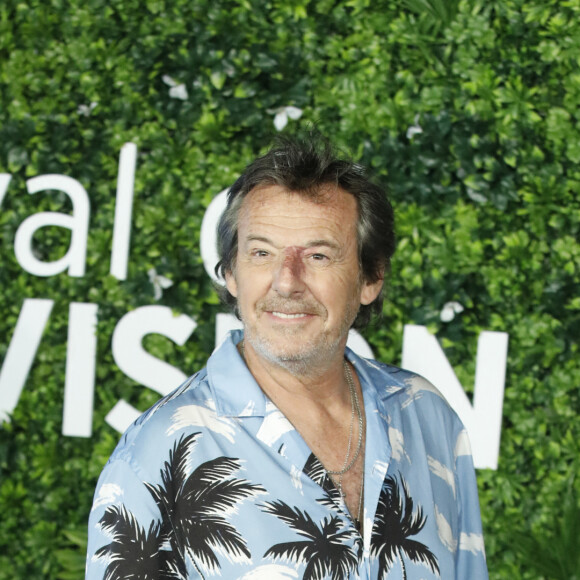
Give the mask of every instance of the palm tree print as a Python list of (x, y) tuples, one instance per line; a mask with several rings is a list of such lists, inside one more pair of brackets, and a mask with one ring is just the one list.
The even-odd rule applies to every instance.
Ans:
[(304, 474), (320, 486), (324, 490), (325, 494), (323, 498), (316, 500), (321, 504), (332, 509), (339, 509), (343, 510), (340, 493), (335, 486), (323, 465), (316, 456), (312, 453), (309, 457), (303, 469)]
[(104, 580), (127, 579), (152, 580), (159, 577), (158, 568), (159, 525), (156, 521), (152, 523), (147, 533), (137, 522), (134, 516), (123, 506), (110, 506), (101, 519), (100, 524), (104, 531), (112, 536), (112, 543), (102, 547), (95, 553), (96, 557), (108, 557), (110, 562), (104, 576)]
[(404, 557), (417, 564), (422, 564), (438, 575), (440, 571), (436, 557), (424, 544), (409, 538), (421, 532), (427, 520), (423, 513), (422, 507), (418, 506), (416, 511), (406, 483), (402, 477), (400, 487), (395, 477), (387, 475), (383, 483), (373, 529), (371, 541), (371, 556), (379, 558), (379, 580), (385, 580), (397, 557), (401, 564), (403, 580), (407, 579)]
[(326, 470), (314, 453), (311, 453), (309, 457), (304, 466), (303, 471), (307, 476), (320, 486), (323, 487), (327, 484), (329, 479)]
[(306, 540), (280, 543), (274, 545), (265, 552), (264, 557), (286, 559), (300, 564), (307, 563), (302, 580), (321, 580), (329, 576), (334, 580), (344, 580), (348, 578), (350, 573), (357, 569), (358, 559), (355, 550), (347, 544), (358, 535), (353, 529), (347, 529), (340, 518), (333, 516), (327, 517), (318, 526), (308, 514), (297, 508), (292, 508), (282, 501), (267, 502), (261, 508), (266, 512), (274, 515), (287, 524)]
[[(114, 542), (100, 550), (102, 555), (113, 554), (113, 558), (106, 571), (106, 580), (159, 578), (165, 580), (183, 580), (187, 579), (186, 562), (188, 557), (203, 579), (203, 574), (198, 563), (213, 573), (221, 567), (214, 550), (220, 549), (232, 557), (244, 557), (249, 559), (251, 555), (242, 536), (227, 519), (227, 515), (233, 511), (238, 503), (263, 491), (261, 486), (252, 484), (245, 480), (230, 477), (240, 468), (239, 459), (220, 457), (204, 462), (188, 476), (188, 467), (191, 451), (200, 433), (194, 433), (183, 437), (175, 443), (161, 472), (161, 483), (157, 485), (146, 484), (160, 511), (162, 518), (160, 522), (152, 524), (148, 534), (137, 527), (134, 516), (121, 508), (133, 525), (127, 534), (123, 533), (128, 526), (117, 517), (117, 523), (110, 522), (108, 528), (114, 532)], [(115, 567), (115, 552), (128, 551), (128, 562), (135, 562), (136, 557), (145, 562), (146, 575), (119, 575)], [(101, 521), (102, 526), (114, 518), (115, 514), (108, 515), (108, 509)], [(135, 549), (143, 544), (144, 554), (136, 556)]]

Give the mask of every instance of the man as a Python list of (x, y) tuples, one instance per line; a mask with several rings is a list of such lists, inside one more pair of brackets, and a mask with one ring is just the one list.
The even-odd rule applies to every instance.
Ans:
[(226, 281), (226, 298), (241, 318), (244, 330), (233, 332), (209, 359), (206, 367), (143, 415), (125, 434), (101, 475), (90, 520), (87, 579), (206, 578), (216, 576), (230, 579), (283, 578), (448, 579), (479, 580), (487, 578), (475, 477), (465, 429), (435, 388), (419, 376), (394, 367), (362, 359), (345, 347), (350, 327), (366, 322), (373, 310), (380, 310), (383, 279), (394, 248), (393, 212), (382, 190), (368, 180), (361, 166), (335, 157), (329, 145), (312, 136), (304, 141), (284, 140), (250, 165), (230, 190), (227, 207), (218, 229), (221, 261), (217, 268)]

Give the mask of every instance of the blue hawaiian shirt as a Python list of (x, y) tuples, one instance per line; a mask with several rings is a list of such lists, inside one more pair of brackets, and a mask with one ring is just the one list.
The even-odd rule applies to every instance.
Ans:
[(206, 367), (145, 413), (126, 431), (99, 479), (89, 523), (87, 579), (204, 579), (215, 577), (234, 579), (328, 579), (486, 580), (487, 575), (475, 474), (466, 429), (436, 389), (421, 377), (398, 368), (360, 358), (347, 348), (345, 355), (356, 370), (362, 387), (366, 417), (366, 432), (363, 537), (343, 509), (339, 494), (327, 473), (296, 430), (259, 388), (235, 347), (243, 335), (235, 330), (209, 359)]

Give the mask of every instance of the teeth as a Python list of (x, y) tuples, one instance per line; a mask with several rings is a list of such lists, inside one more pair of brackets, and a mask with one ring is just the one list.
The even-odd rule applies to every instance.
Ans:
[(302, 313), (290, 314), (279, 312), (272, 312), (273, 315), (282, 318), (288, 319), (301, 318), (307, 316), (307, 315)]

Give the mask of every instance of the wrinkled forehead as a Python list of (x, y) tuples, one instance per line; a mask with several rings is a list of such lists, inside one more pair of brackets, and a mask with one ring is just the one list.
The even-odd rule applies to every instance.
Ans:
[(282, 203), (291, 205), (301, 205), (324, 206), (339, 213), (350, 213), (354, 211), (358, 220), (358, 202), (355, 196), (343, 189), (337, 185), (329, 183), (319, 185), (315, 188), (295, 191), (276, 184), (272, 185), (260, 185), (249, 191), (240, 202), (239, 217), (243, 215), (247, 218), (248, 214), (260, 210), (264, 210), (271, 206), (278, 206)]
[(352, 194), (344, 189), (336, 183), (330, 182), (319, 183), (310, 187), (295, 190), (274, 182), (267, 182), (254, 186), (245, 196), (245, 198), (266, 190), (279, 196), (289, 195), (316, 203), (328, 203), (332, 204), (342, 194), (346, 194), (354, 198)]
[(354, 215), (358, 219), (358, 205), (355, 197), (338, 186), (332, 185), (322, 186), (312, 191), (294, 191), (278, 185), (255, 187), (243, 198), (238, 217), (247, 219), (254, 213), (267, 214), (270, 209), (274, 212), (281, 212), (286, 207), (288, 214), (297, 208), (306, 209), (305, 219), (308, 217), (308, 207), (314, 214), (322, 211), (334, 214), (339, 218)]

